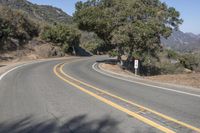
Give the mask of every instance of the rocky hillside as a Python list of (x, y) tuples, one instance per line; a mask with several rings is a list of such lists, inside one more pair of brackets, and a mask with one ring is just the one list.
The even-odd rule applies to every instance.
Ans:
[(171, 36), (167, 39), (163, 39), (162, 37), (162, 44), (164, 44), (164, 46), (171, 48), (175, 50), (183, 52), (198, 51), (200, 50), (200, 35), (196, 35), (192, 33), (184, 33), (181, 31), (174, 31)]
[(44, 5), (40, 5), (34, 4), (26, 0), (0, 0), (0, 5), (7, 6), (11, 8), (12, 9), (19, 9), (23, 11), (29, 15), (29, 16), (41, 21), (49, 22), (53, 23), (54, 22), (59, 22), (66, 23), (71, 22), (71, 16), (70, 16), (64, 12), (60, 9), (55, 7)]

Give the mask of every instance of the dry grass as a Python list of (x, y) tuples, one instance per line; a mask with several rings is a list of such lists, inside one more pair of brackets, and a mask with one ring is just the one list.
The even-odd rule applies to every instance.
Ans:
[[(144, 77), (142, 78), (154, 81), (163, 83), (167, 83), (171, 84), (187, 86), (191, 87), (200, 88), (200, 73), (192, 73), (188, 74), (184, 74), (168, 75), (160, 75), (156, 76)], [(130, 72), (125, 71), (121, 69), (118, 65), (102, 64), (101, 67), (110, 71), (120, 74), (125, 75), (125, 74), (127, 75), (131, 75)]]
[(189, 86), (193, 87), (200, 88), (200, 73), (192, 73), (190, 74), (185, 74), (169, 75), (163, 75), (148, 77), (144, 77), (147, 79), (151, 80), (165, 83), (169, 83), (179, 85)]

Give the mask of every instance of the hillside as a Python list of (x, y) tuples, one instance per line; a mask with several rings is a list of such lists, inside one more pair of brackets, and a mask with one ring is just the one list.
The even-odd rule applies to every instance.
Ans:
[(192, 33), (184, 33), (181, 31), (174, 31), (171, 36), (167, 39), (163, 39), (162, 37), (162, 44), (164, 44), (164, 46), (169, 47), (175, 50), (183, 52), (198, 51), (200, 50), (200, 35), (196, 35)]
[(5, 6), (0, 5), (0, 62), (5, 61), (17, 60), (26, 59), (35, 59), (39, 58), (56, 57), (60, 57), (66, 55), (63, 51), (62, 46), (51, 43), (40, 39), (40, 33), (43, 33), (44, 28), (43, 26), (39, 26), (39, 22), (38, 24), (36, 20), (35, 22), (32, 17), (26, 13), (20, 10), (14, 9), (16, 10), (11, 9), (11, 7)]
[(0, 0), (0, 5), (7, 6), (13, 9), (19, 9), (23, 11), (29, 15), (29, 16), (34, 18), (38, 20), (52, 23), (55, 22), (59, 22), (66, 23), (71, 22), (71, 16), (70, 16), (64, 12), (60, 9), (58, 8), (46, 5), (40, 5), (34, 4), (26, 0)]

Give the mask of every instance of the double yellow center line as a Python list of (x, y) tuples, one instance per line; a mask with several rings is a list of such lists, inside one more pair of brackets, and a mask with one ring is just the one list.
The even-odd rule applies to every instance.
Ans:
[[(102, 102), (107, 104), (115, 108), (116, 109), (121, 111), (143, 122), (163, 132), (170, 133), (174, 133), (176, 132), (163, 126), (155, 122), (144, 117), (140, 115), (136, 112), (131, 111), (126, 108), (123, 107), (118, 104), (111, 101), (92, 92), (87, 89), (82, 87), (71, 81), (72, 80), (81, 84), (91, 88), (102, 93), (107, 94), (107, 95), (120, 100), (127, 103), (138, 107), (144, 110), (146, 110), (161, 117), (165, 119), (173, 122), (180, 125), (188, 128), (195, 131), (200, 133), (200, 129), (192, 126), (188, 124), (184, 123), (172, 118), (155, 111), (152, 110), (137, 104), (127, 100), (103, 90), (76, 79), (66, 74), (63, 70), (63, 68), (65, 64), (61, 63), (63, 64), (59, 64), (54, 67), (54, 73), (61, 79), (67, 83), (80, 90), (85, 93), (94, 97)], [(71, 79), (71, 80), (68, 80), (68, 78)]]

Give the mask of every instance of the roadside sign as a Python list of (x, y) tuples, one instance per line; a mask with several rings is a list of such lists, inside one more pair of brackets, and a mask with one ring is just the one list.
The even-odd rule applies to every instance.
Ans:
[(137, 73), (139, 65), (139, 60), (134, 60), (134, 65), (135, 71), (135, 75), (137, 75)]
[(137, 69), (138, 69), (138, 66), (139, 62), (140, 61), (136, 60), (134, 62), (134, 68)]

